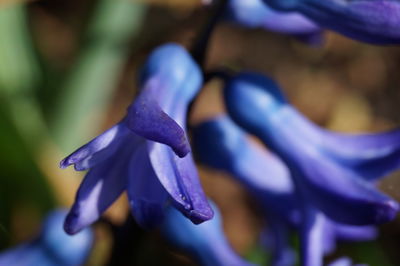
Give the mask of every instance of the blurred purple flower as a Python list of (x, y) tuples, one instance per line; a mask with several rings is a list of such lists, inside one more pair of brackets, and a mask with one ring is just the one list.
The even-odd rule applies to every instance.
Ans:
[(383, 223), (392, 220), (396, 215), (399, 209), (398, 203), (389, 197), (378, 191), (368, 180), (380, 177), (400, 166), (400, 130), (395, 130), (387, 133), (375, 134), (349, 135), (331, 132), (318, 127), (301, 115), (287, 102), (280, 89), (273, 81), (261, 75), (253, 73), (242, 73), (229, 81), (225, 89), (225, 99), (229, 112), (234, 120), (249, 132), (257, 136), (284, 161), (290, 170), (292, 177), (302, 199), (302, 206), (309, 203), (311, 209), (315, 208), (321, 210), (324, 214), (338, 222), (356, 225), (366, 225)]
[(322, 27), (336, 31), (351, 38), (361, 41), (374, 44), (400, 44), (400, 2), (393, 0), (299, 0), (262, 0), (266, 3), (280, 11), (289, 11), (298, 12), (308, 17)]
[(46, 266), (55, 265), (66, 266), (83, 265), (90, 253), (93, 242), (93, 233), (89, 227), (78, 234), (73, 236), (67, 235), (63, 229), (63, 223), (68, 211), (63, 210), (57, 210), (48, 215), (43, 225), (43, 227), (40, 233), (34, 240), (6, 251), (0, 254), (0, 265), (35, 266), (41, 265)]
[(140, 81), (141, 92), (128, 109), (128, 113), (124, 119), (70, 155), (61, 162), (62, 169), (74, 163), (75, 170), (85, 170), (90, 168), (77, 193), (76, 200), (65, 222), (65, 229), (68, 233), (73, 234), (97, 220), (104, 211), (126, 190), (132, 208), (132, 212), (137, 222), (144, 227), (151, 227), (162, 222), (164, 209), (170, 198), (175, 207), (196, 224), (211, 219), (213, 214), (202, 189), (192, 157), (189, 144), (185, 132), (187, 107), (202, 85), (202, 76), (200, 70), (187, 51), (177, 44), (167, 44), (158, 48), (151, 54), (141, 72)]
[(238, 266), (251, 266), (252, 264), (244, 260), (233, 250), (225, 236), (223, 230), (221, 216), (215, 204), (212, 204), (215, 215), (211, 221), (198, 225), (192, 224), (173, 208), (167, 209), (165, 220), (161, 227), (161, 231), (172, 245), (194, 257), (195, 261), (205, 266), (221, 266), (225, 265)]
[(322, 263), (323, 253), (327, 254), (334, 251), (338, 240), (353, 241), (364, 241), (374, 239), (377, 235), (376, 229), (371, 226), (355, 226), (342, 224), (328, 218), (322, 214), (318, 214), (318, 222), (313, 223), (310, 231), (307, 223), (303, 223), (303, 209), (287, 168), (279, 159), (247, 139), (245, 133), (226, 116), (221, 116), (202, 123), (194, 129), (194, 147), (201, 161), (212, 167), (226, 171), (243, 184), (258, 201), (268, 221), (268, 230), (264, 231), (264, 243), (272, 252), (272, 265), (294, 265), (294, 254), (288, 242), (288, 236), (292, 227), (302, 232), (301, 241), (303, 242), (311, 237), (307, 232), (313, 232), (314, 237), (307, 242), (301, 257), (306, 261), (310, 261), (304, 253), (312, 250), (312, 257)]

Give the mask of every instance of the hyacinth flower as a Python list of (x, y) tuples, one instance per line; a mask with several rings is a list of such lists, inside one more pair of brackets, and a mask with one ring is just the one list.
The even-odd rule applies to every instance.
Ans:
[(297, 36), (300, 39), (310, 43), (320, 43), (322, 38), (321, 33), (321, 28), (309, 19), (297, 12), (284, 12), (275, 10), (271, 8), (261, 0), (229, 0), (226, 9), (224, 16), (225, 20), (250, 28), (262, 28), (270, 31)]
[(315, 22), (320, 26), (337, 32), (354, 39), (368, 43), (381, 45), (400, 44), (400, 2), (395, 0), (297, 0), (262, 0), (275, 9), (282, 11), (287, 11), (298, 12), (306, 16)]
[(74, 164), (76, 170), (83, 170), (90, 169), (83, 181), (77, 193), (75, 202), (65, 222), (65, 230), (72, 234), (97, 220), (102, 213), (126, 190), (134, 217), (138, 223), (144, 227), (153, 227), (162, 221), (165, 206), (170, 202), (195, 224), (212, 219), (213, 213), (203, 192), (194, 163), (185, 131), (186, 125), (186, 115), (188, 104), (202, 86), (202, 76), (199, 68), (185, 49), (178, 44), (166, 44), (156, 49), (149, 57), (142, 70), (140, 77), (140, 94), (129, 107), (127, 114), (121, 121), (64, 159), (61, 163), (62, 168)]
[(234, 178), (242, 183), (254, 195), (258, 196), (267, 211), (283, 216), (292, 224), (299, 222), (299, 214), (296, 209), (297, 205), (294, 193), (294, 187), (287, 169), (284, 164), (280, 162), (278, 158), (247, 139), (245, 132), (236, 125), (226, 116), (219, 116), (213, 119), (208, 120), (196, 126), (193, 130), (193, 142), (196, 153), (200, 161), (211, 167), (225, 171), (231, 174)]
[(302, 204), (311, 203), (308, 209), (316, 208), (332, 219), (345, 224), (362, 225), (378, 224), (390, 221), (395, 217), (399, 209), (398, 203), (375, 188), (369, 181), (385, 175), (391, 171), (399, 167), (400, 137), (400, 131), (396, 130), (379, 134), (344, 134), (332, 132), (318, 127), (308, 120), (287, 102), (282, 92), (275, 82), (264, 76), (254, 73), (243, 73), (228, 81), (224, 91), (225, 99), (230, 115), (235, 121), (249, 132), (257, 136), (275, 153), (283, 160), (290, 170), (292, 178), (302, 198)]
[(6, 251), (0, 254), (0, 265), (36, 266), (38, 265), (45, 266), (50, 266), (54, 265), (67, 266), (83, 265), (85, 262), (90, 252), (93, 242), (93, 234), (92, 229), (88, 228), (73, 236), (68, 235), (64, 232), (63, 227), (64, 220), (67, 214), (67, 210), (56, 210), (49, 214), (43, 224), (41, 232), (36, 238), (29, 242)]
[(188, 254), (198, 263), (205, 266), (222, 266), (226, 265), (239, 266), (248, 266), (253, 265), (243, 259), (233, 250), (225, 236), (223, 230), (221, 216), (218, 209), (215, 204), (212, 204), (214, 212), (214, 218), (211, 220), (199, 225), (195, 225), (189, 221), (173, 208), (168, 208), (166, 212), (164, 221), (160, 228), (163, 235), (168, 241), (172, 245), (176, 248)]
[[(202, 162), (214, 168), (228, 172), (233, 177), (244, 185), (247, 190), (257, 199), (268, 221), (268, 229), (263, 234), (264, 243), (272, 252), (272, 265), (294, 265), (294, 259), (293, 252), (288, 242), (288, 236), (292, 228), (302, 230), (301, 207), (288, 169), (280, 160), (273, 155), (252, 142), (246, 137), (245, 132), (236, 125), (226, 116), (220, 116), (202, 123), (193, 129), (194, 147), (199, 158)], [(319, 245), (323, 248), (318, 255), (321, 263), (323, 254), (332, 253), (335, 249), (337, 241), (365, 241), (374, 239), (377, 235), (376, 229), (371, 226), (354, 226), (338, 223), (325, 217), (321, 217), (322, 222), (315, 225), (313, 230), (319, 232), (322, 237), (313, 240), (310, 244), (310, 249)]]

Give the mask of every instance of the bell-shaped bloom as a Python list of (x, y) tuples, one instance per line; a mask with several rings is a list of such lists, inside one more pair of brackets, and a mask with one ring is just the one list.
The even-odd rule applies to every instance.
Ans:
[(187, 107), (202, 85), (202, 76), (200, 70), (187, 51), (182, 47), (176, 44), (166, 44), (155, 50), (148, 59), (141, 72), (140, 81), (141, 92), (128, 109), (128, 113), (124, 119), (70, 155), (61, 162), (61, 168), (74, 164), (76, 170), (85, 170), (90, 168), (77, 193), (75, 202), (66, 220), (65, 230), (72, 234), (97, 220), (102, 213), (126, 190), (132, 208), (132, 212), (137, 222), (144, 227), (150, 227), (154, 226), (162, 221), (164, 209), (169, 201), (194, 223), (199, 223), (212, 218), (213, 213), (203, 192), (194, 163), (185, 131)]
[(222, 266), (226, 265), (239, 266), (249, 266), (254, 264), (245, 261), (233, 250), (225, 236), (223, 230), (221, 216), (215, 204), (212, 204), (215, 214), (213, 219), (204, 223), (197, 225), (191, 223), (177, 211), (170, 207), (166, 212), (165, 218), (163, 223), (161, 226), (161, 232), (173, 246), (189, 255), (197, 262), (205, 266)]
[(259, 74), (251, 73), (242, 73), (229, 81), (225, 89), (225, 100), (230, 114), (235, 121), (249, 132), (257, 136), (284, 161), (290, 170), (292, 177), (302, 199), (302, 205), (310, 203), (310, 207), (319, 209), (326, 215), (337, 222), (356, 225), (366, 225), (383, 223), (392, 220), (397, 214), (399, 207), (397, 202), (377, 190), (368, 180), (380, 177), (399, 167), (400, 163), (400, 130), (395, 130), (387, 133), (377, 134), (343, 134), (331, 132), (318, 127), (308, 120), (292, 107), (286, 100), (278, 86), (271, 80)]
[(353, 241), (365, 241), (374, 239), (377, 235), (376, 229), (371, 226), (355, 226), (342, 224), (328, 218), (318, 212), (315, 221), (311, 220), (306, 206), (302, 206), (302, 202), (297, 194), (288, 169), (281, 160), (252, 142), (246, 137), (245, 132), (238, 127), (227, 116), (220, 116), (202, 123), (193, 129), (194, 147), (200, 160), (210, 166), (228, 172), (233, 177), (244, 185), (247, 190), (256, 198), (268, 221), (268, 227), (263, 234), (264, 243), (272, 252), (272, 265), (294, 265), (294, 259), (293, 252), (288, 241), (289, 232), (294, 228), (300, 231), (302, 246), (301, 259), (308, 265), (321, 265), (323, 253), (327, 254), (334, 251), (338, 240)]
[(298, 12), (306, 16), (322, 27), (333, 30), (346, 36), (361, 41), (374, 44), (400, 44), (400, 18), (398, 14), (400, 13), (400, 2), (393, 0), (299, 0), (262, 0), (275, 9), (282, 11), (287, 11)]
[(73, 236), (68, 235), (64, 232), (63, 227), (64, 220), (68, 212), (64, 210), (58, 210), (49, 214), (44, 223), (41, 232), (36, 238), (29, 242), (6, 251), (0, 254), (0, 265), (36, 266), (38, 265), (49, 266), (55, 265), (68, 266), (83, 265), (89, 254), (93, 243), (93, 233), (90, 228), (88, 228)]

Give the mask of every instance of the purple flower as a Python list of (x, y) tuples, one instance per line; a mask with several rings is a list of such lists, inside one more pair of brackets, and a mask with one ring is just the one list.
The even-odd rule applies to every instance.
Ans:
[(213, 213), (203, 192), (192, 157), (189, 144), (185, 132), (187, 107), (202, 85), (202, 76), (198, 67), (185, 49), (176, 44), (166, 44), (155, 50), (148, 59), (142, 70), (140, 78), (141, 93), (128, 109), (128, 113), (124, 119), (70, 155), (61, 162), (61, 168), (74, 164), (76, 170), (85, 170), (90, 168), (77, 193), (76, 200), (65, 222), (65, 230), (72, 234), (97, 220), (104, 211), (126, 190), (134, 217), (139, 224), (145, 227), (151, 227), (161, 222), (163, 217), (164, 208), (169, 201), (194, 223), (200, 223), (212, 218)]
[(279, 159), (248, 140), (244, 132), (226, 116), (221, 116), (202, 123), (194, 129), (194, 146), (201, 161), (212, 167), (226, 171), (243, 184), (258, 201), (268, 222), (268, 229), (264, 231), (264, 243), (272, 252), (272, 265), (294, 265), (294, 259), (293, 252), (288, 242), (288, 234), (294, 227), (301, 232), (302, 251), (301, 255), (302, 261), (309, 263), (303, 265), (321, 265), (323, 254), (332, 253), (335, 249), (337, 241), (343, 240), (348, 241), (364, 241), (374, 239), (377, 235), (376, 229), (371, 226), (357, 226), (338, 223), (319, 212), (315, 215), (317, 219), (313, 222), (309, 223), (309, 210), (302, 205), (302, 201), (295, 189), (288, 169)]
[(396, 44), (400, 43), (400, 2), (392, 0), (294, 0), (262, 0), (277, 10), (298, 12), (308, 17), (322, 27), (336, 31), (351, 38), (361, 41), (374, 44)]
[(257, 136), (284, 161), (290, 170), (292, 177), (302, 199), (302, 205), (310, 203), (310, 208), (315, 208), (321, 211), (330, 218), (345, 224), (362, 225), (378, 224), (390, 221), (396, 216), (399, 207), (397, 202), (377, 190), (368, 180), (377, 178), (399, 167), (400, 163), (400, 131), (396, 130), (381, 134), (371, 134), (349, 135), (331, 132), (320, 128), (313, 124), (296, 111), (286, 100), (278, 86), (271, 80), (261, 75), (253, 73), (243, 73), (229, 81), (225, 89), (225, 99), (229, 112), (234, 120), (249, 132)]
[(182, 251), (186, 252), (202, 265), (207, 266), (231, 265), (234, 266), (249, 266), (253, 264), (247, 262), (237, 255), (228, 242), (223, 231), (221, 217), (217, 208), (216, 205), (212, 204), (215, 215), (211, 221), (198, 225), (192, 224), (173, 208), (167, 209), (165, 220), (161, 227), (161, 231), (171, 244)]
[(78, 234), (73, 236), (67, 235), (63, 229), (63, 223), (67, 212), (63, 210), (58, 210), (51, 213), (46, 219), (41, 232), (34, 240), (6, 251), (0, 254), (0, 265), (36, 266), (39, 265), (57, 265), (64, 266), (83, 265), (89, 255), (93, 242), (93, 233), (89, 227)]

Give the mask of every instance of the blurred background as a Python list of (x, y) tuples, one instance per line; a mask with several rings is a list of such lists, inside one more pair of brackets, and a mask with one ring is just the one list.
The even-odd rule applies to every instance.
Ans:
[[(83, 173), (59, 169), (58, 164), (61, 159), (119, 120), (136, 94), (136, 73), (151, 50), (161, 44), (173, 41), (190, 47), (209, 15), (198, 0), (50, 0), (22, 1), (2, 0), (0, 6), (0, 248), (4, 249), (32, 238), (37, 231), (45, 214), (57, 206), (71, 206)], [(290, 37), (260, 30), (251, 30), (221, 22), (213, 33), (207, 54), (206, 70), (222, 67), (255, 70), (273, 77), (283, 87), (291, 102), (304, 114), (319, 125), (341, 132), (376, 132), (400, 126), (399, 106), (400, 102), (400, 47), (377, 47), (356, 42), (330, 32), (325, 32), (325, 41), (321, 46), (311, 47)], [(113, 265), (193, 265), (191, 261), (168, 247), (156, 232), (143, 232), (129, 216), (128, 204), (124, 196), (107, 211), (104, 219), (95, 225), (96, 242), (87, 265), (104, 265), (111, 261)], [(263, 225), (255, 203), (242, 187), (224, 174), (199, 165), (200, 174), (205, 191), (218, 205), (224, 218), (224, 229), (234, 249), (248, 259), (256, 263), (265, 264), (269, 254), (256, 243)], [(343, 244), (332, 257), (346, 254), (353, 257), (354, 261), (378, 265), (399, 265), (400, 223), (398, 219), (381, 227), (379, 239), (374, 242)], [(225, 110), (221, 98), (221, 82), (212, 80), (205, 87), (195, 104), (190, 116), (190, 123), (195, 124)], [(384, 192), (400, 201), (400, 176), (396, 173), (383, 180), (379, 185)], [(115, 244), (120, 226), (128, 227), (132, 235), (116, 248)]]

